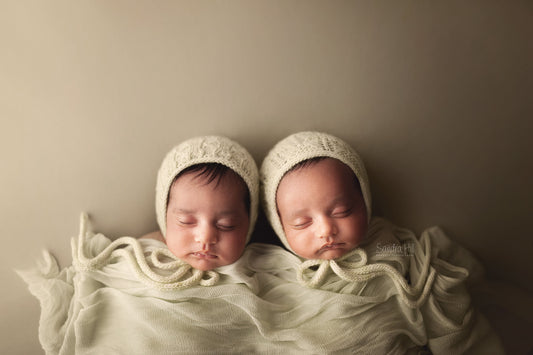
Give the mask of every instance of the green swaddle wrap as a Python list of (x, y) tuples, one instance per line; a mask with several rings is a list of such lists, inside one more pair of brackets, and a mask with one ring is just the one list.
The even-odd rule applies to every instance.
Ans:
[[(280, 289), (275, 296), (263, 295), (263, 299), (284, 299), (285, 305), (292, 301), (294, 307), (298, 307), (301, 300), (315, 294), (298, 288), (328, 292), (331, 298), (338, 300), (335, 295), (342, 295), (346, 312), (336, 329), (351, 329), (352, 333), (349, 343), (332, 332), (331, 337), (338, 343), (343, 343), (347, 347), (332, 348), (359, 353), (402, 353), (420, 351), (419, 346), (427, 345), (433, 354), (504, 354), (502, 345), (486, 319), (472, 305), (467, 285), (481, 281), (483, 270), (481, 265), (468, 251), (449, 239), (440, 228), (434, 227), (425, 230), (419, 239), (409, 230), (399, 228), (384, 219), (375, 217), (371, 220), (367, 239), (357, 252), (353, 252), (338, 260), (304, 260), (284, 250), (264, 253), (249, 264), (256, 271), (272, 278), (277, 277), (286, 281), (275, 280), (269, 283), (279, 285)], [(328, 311), (321, 303), (316, 303), (311, 307), (317, 312)], [(283, 264), (278, 260), (292, 260)]]
[[(295, 256), (276, 246), (257, 244), (250, 245), (238, 262), (215, 270), (217, 282), (209, 285), (195, 283), (185, 286), (180, 283), (193, 277), (194, 271), (177, 280), (169, 276), (184, 267), (166, 254), (164, 244), (154, 240), (137, 240), (123, 237), (113, 241), (100, 234), (95, 234), (86, 228), (88, 221), (83, 217), (78, 239), (73, 241), (73, 265), (60, 271), (55, 260), (46, 252), (40, 268), (20, 273), (40, 302), (42, 309), (39, 331), (40, 340), (47, 354), (70, 354), (111, 353), (115, 354), (232, 353), (322, 353), (364, 351), (377, 351), (394, 349), (401, 353), (413, 343), (408, 336), (397, 338), (397, 333), (406, 333), (396, 320), (392, 333), (382, 333), (388, 340), (384, 343), (368, 341), (375, 336), (367, 331), (355, 336), (362, 328), (355, 325), (370, 322), (377, 310), (370, 310), (351, 295), (336, 293), (309, 288), (287, 280), (294, 272), (300, 262)], [(174, 265), (173, 269), (154, 267), (151, 255), (166, 255), (161, 264)], [(423, 333), (418, 326), (410, 336), (424, 342)], [(394, 312), (381, 311), (387, 318), (396, 317)], [(149, 266), (150, 271), (143, 275), (143, 264)], [(180, 287), (169, 287), (179, 282)], [(380, 308), (395, 307), (391, 304)]]
[[(20, 273), (41, 304), (40, 341), (47, 354), (112, 354), (243, 353), (300, 353), (304, 354), (345, 353), (387, 353), (394, 354), (417, 353), (428, 341), (434, 353), (483, 353), (489, 348), (492, 354), (502, 348), (484, 320), (471, 311), (463, 280), (470, 270), (475, 272), (478, 266), (468, 253), (432, 229), (424, 232), (432, 246), (430, 255), (423, 253), (422, 241), (409, 238), (408, 242), (422, 244), (414, 247), (410, 245), (406, 253), (393, 253), (386, 247), (400, 243), (397, 229), (382, 219), (373, 219), (371, 230), (375, 232), (363, 248), (370, 263), (385, 263), (401, 274), (422, 275), (421, 267), (428, 258), (435, 273), (424, 302), (414, 307), (400, 296), (405, 290), (387, 274), (376, 272), (362, 282), (346, 281), (329, 268), (325, 278), (313, 288), (298, 280), (298, 273), (303, 263), (301, 259), (277, 246), (251, 243), (237, 263), (216, 269), (197, 278), (191, 269), (176, 278), (183, 265), (166, 253), (164, 244), (154, 240), (117, 239), (113, 241), (84, 227), (83, 216), (80, 236), (73, 244), (73, 265), (60, 271), (53, 256), (46, 252), (39, 268)], [(183, 280), (196, 280), (184, 287)], [(143, 270), (142, 264), (149, 267), (148, 273)]]

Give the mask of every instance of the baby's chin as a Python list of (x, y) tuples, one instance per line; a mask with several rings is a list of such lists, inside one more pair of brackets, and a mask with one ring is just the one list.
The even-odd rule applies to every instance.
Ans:
[(221, 259), (217, 257), (212, 259), (194, 258), (189, 258), (185, 261), (194, 268), (203, 271), (207, 271), (211, 270), (234, 263), (237, 260), (229, 260), (231, 261)]
[(191, 261), (189, 259), (188, 264), (190, 265), (194, 268), (203, 271), (207, 271), (212, 270), (218, 267), (223, 266), (216, 263), (207, 261), (197, 261), (199, 260)]
[(338, 242), (327, 245), (325, 245), (316, 251), (314, 259), (321, 259), (328, 260), (337, 259), (342, 257), (350, 252), (356, 248), (357, 244), (346, 242)]

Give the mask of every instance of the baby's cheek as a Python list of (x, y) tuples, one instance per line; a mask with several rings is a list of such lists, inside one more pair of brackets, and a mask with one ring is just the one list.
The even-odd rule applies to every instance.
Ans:
[(311, 243), (308, 237), (307, 238), (304, 232), (300, 231), (288, 230), (290, 231), (286, 234), (287, 240), (289, 244), (293, 249), (297, 248), (299, 249), (303, 247), (307, 246)]
[(182, 256), (184, 250), (184, 246), (182, 242), (179, 241), (181, 240), (178, 235), (174, 234), (175, 233), (169, 234), (167, 233), (166, 243), (167, 247), (175, 256), (180, 257)]
[(172, 243), (168, 243), (167, 241), (167, 247), (171, 253), (175, 256), (179, 258), (180, 256), (178, 252), (177, 254), (177, 250), (178, 250)]
[(368, 225), (365, 218), (365, 220), (363, 221), (361, 221), (355, 226), (356, 230), (356, 240), (357, 244), (361, 243), (364, 239), (365, 238)]

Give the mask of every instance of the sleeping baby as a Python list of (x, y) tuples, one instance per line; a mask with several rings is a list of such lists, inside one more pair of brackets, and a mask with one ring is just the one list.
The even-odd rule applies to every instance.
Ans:
[(199, 270), (209, 270), (234, 263), (242, 254), (251, 234), (257, 213), (257, 196), (258, 186), (255, 162), (244, 148), (234, 142), (222, 137), (203, 137), (187, 141), (177, 146), (168, 153), (163, 161), (158, 174), (156, 192), (156, 213), (160, 231), (151, 233), (143, 237), (163, 241), (175, 256)]
[(52, 256), (46, 252), (39, 268), (20, 273), (42, 305), (38, 337), (47, 354), (98, 353), (127, 354), (164, 353), (289, 353), (293, 354), (336, 353), (419, 353), (428, 349), (435, 353), (499, 352), (501, 347), (485, 320), (472, 308), (465, 284), (475, 273), (478, 265), (468, 252), (449, 241), (439, 229), (428, 229), (417, 239), (410, 231), (398, 228), (381, 218), (371, 218), (370, 192), (364, 165), (353, 149), (336, 137), (316, 132), (303, 132), (289, 137), (274, 147), (265, 159), (262, 168), (262, 192), (266, 214), (278, 236), (291, 253), (278, 246), (255, 243), (248, 244), (257, 217), (259, 177), (254, 160), (241, 145), (225, 137), (213, 136), (193, 138), (178, 145), (165, 156), (157, 175), (156, 192), (156, 215), (160, 230), (141, 238), (123, 237), (113, 240), (91, 231), (87, 215), (82, 215), (79, 237), (72, 240), (73, 264), (61, 270)]
[(241, 145), (225, 137), (208, 136), (190, 139), (176, 146), (165, 157), (158, 172), (156, 191), (156, 217), (161, 230), (142, 238), (122, 237), (114, 240), (92, 232), (87, 215), (82, 214), (79, 237), (72, 240), (73, 265), (60, 270), (54, 257), (46, 251), (39, 268), (19, 273), (29, 285), (30, 292), (40, 300), (39, 339), (47, 354), (132, 354), (215, 353), (219, 354), (280, 352), (288, 348), (284, 342), (277, 342), (276, 328), (285, 314), (274, 314), (268, 302), (257, 296), (259, 281), (246, 266), (249, 260), (245, 248), (256, 220), (258, 203), (258, 173), (255, 161)]
[(345, 325), (353, 330), (353, 337), (360, 341), (349, 345), (362, 353), (403, 353), (429, 350), (434, 354), (465, 353), (503, 353), (500, 342), (484, 318), (473, 308), (466, 286), (479, 272), (480, 266), (468, 251), (451, 242), (438, 227), (433, 227), (423, 232), (419, 239), (411, 231), (394, 226), (383, 218), (371, 217), (371, 198), (367, 175), (362, 161), (353, 148), (339, 138), (321, 132), (300, 132), (287, 137), (274, 146), (264, 160), (260, 171), (262, 200), (267, 217), (284, 246), (299, 257), (292, 274), (288, 272), (289, 264), (277, 273), (287, 281), (306, 287), (338, 294), (352, 294), (352, 299), (344, 299), (346, 314), (354, 314), (345, 318)]

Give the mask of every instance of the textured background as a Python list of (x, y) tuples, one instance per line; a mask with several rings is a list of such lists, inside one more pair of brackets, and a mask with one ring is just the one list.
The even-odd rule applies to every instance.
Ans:
[(43, 248), (51, 250), (64, 267), (71, 263), (69, 239), (77, 234), (79, 212), (89, 211), (97, 230), (113, 238), (125, 235), (139, 236), (155, 229), (154, 194), (156, 171), (165, 153), (176, 143), (195, 135), (222, 134), (237, 140), (249, 149), (259, 163), (273, 143), (293, 132), (310, 129), (327, 131), (349, 141), (362, 154), (369, 172), (376, 213), (418, 232), (436, 223), (483, 260), (491, 276), (530, 291), (533, 278), (531, 218), (533, 195), (533, 141), (530, 137), (533, 127), (533, 6), (531, 1), (306, 1), (282, 0), (256, 1), (31, 1), (1, 0), (0, 5), (0, 162), (0, 228), (3, 251), (0, 274), (3, 285), (1, 295), (0, 354), (40, 354), (37, 336), (39, 305), (12, 269), (31, 267)]

